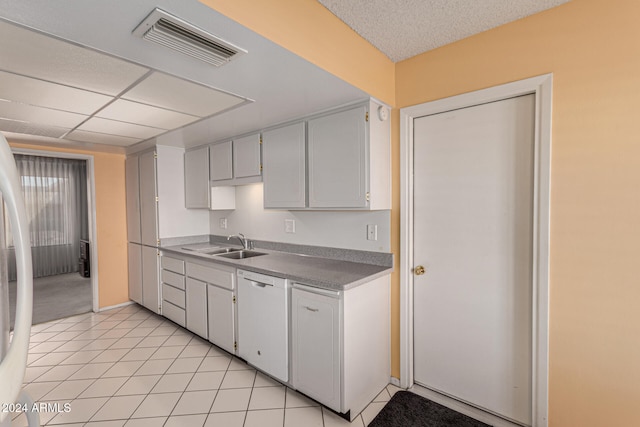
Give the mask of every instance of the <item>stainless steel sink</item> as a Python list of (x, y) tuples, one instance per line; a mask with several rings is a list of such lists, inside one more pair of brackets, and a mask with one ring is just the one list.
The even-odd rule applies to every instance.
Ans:
[(201, 253), (220, 249), (220, 246), (216, 246), (206, 245), (207, 246), (199, 245), (194, 245), (192, 246), (186, 246), (181, 248), (181, 249), (189, 251), (197, 252)]
[(217, 256), (225, 258), (234, 259), (244, 259), (253, 257), (257, 256), (266, 255), (266, 253), (259, 252), (248, 250), (237, 250), (235, 251), (221, 254), (217, 255)]
[(214, 255), (231, 253), (235, 252), (240, 251), (242, 250), (238, 248), (216, 248), (218, 249), (199, 251), (200, 254)]

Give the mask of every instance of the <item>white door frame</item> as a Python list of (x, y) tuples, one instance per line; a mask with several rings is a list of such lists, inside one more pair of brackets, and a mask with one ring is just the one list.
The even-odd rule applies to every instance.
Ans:
[(534, 189), (533, 266), (532, 373), (532, 426), (545, 427), (548, 423), (548, 351), (549, 253), (551, 129), (552, 105), (552, 73), (523, 80), (405, 108), (400, 109), (401, 162), (400, 301), (400, 387), (407, 388), (414, 386), (413, 333), (413, 161), (413, 123), (416, 118), (527, 94), (535, 94)]
[(97, 227), (96, 212), (94, 159), (93, 155), (41, 150), (12, 147), (12, 151), (17, 154), (22, 154), (36, 156), (84, 160), (86, 161), (87, 179), (88, 226), (90, 245), (90, 260), (92, 295), (92, 310), (96, 313), (100, 311), (99, 298), (98, 275), (98, 258)]

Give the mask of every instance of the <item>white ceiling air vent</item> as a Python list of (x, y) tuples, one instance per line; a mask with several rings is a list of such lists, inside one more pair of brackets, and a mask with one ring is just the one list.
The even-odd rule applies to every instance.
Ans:
[(133, 32), (134, 35), (159, 44), (218, 67), (247, 52), (246, 51), (172, 15), (156, 7), (136, 28)]

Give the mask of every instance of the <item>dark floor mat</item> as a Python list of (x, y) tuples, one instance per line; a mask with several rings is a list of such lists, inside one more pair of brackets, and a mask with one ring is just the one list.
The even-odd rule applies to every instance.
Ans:
[(368, 426), (371, 427), (489, 427), (488, 425), (436, 403), (422, 397), (414, 393), (405, 391), (400, 391), (395, 394), (381, 411)]

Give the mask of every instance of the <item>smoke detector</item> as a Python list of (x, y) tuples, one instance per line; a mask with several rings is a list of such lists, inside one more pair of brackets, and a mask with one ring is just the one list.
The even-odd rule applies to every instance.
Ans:
[(133, 34), (144, 39), (158, 44), (218, 67), (223, 65), (245, 53), (246, 51), (195, 26), (156, 7), (134, 30)]

